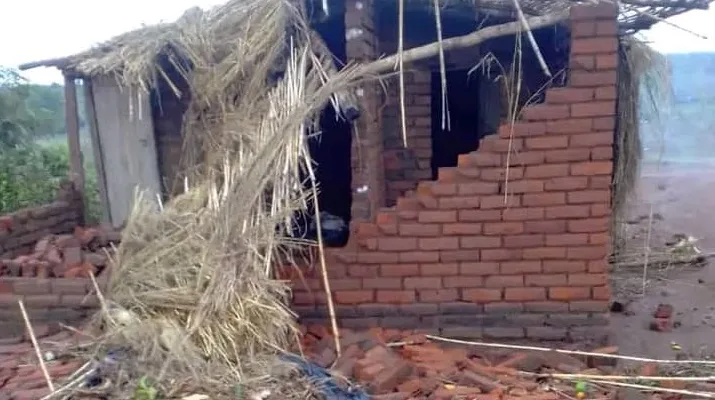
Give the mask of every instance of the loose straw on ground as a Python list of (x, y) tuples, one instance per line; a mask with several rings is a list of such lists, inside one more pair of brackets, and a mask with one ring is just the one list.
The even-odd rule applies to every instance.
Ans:
[(650, 244), (652, 232), (653, 218), (653, 206), (651, 203), (650, 208), (647, 233), (644, 245), (644, 258), (643, 265), (642, 288), (642, 296), (645, 297), (647, 289), (647, 277), (649, 261), (650, 253), (651, 249)]
[(45, 379), (49, 388), (52, 393), (55, 389), (45, 364), (41, 351), (32, 327), (27, 313), (22, 300), (18, 300), (18, 302), (26, 327), (32, 343), (42, 371)]
[(561, 354), (586, 356), (642, 362), (658, 363), (663, 364), (683, 364), (706, 365), (715, 365), (715, 361), (705, 360), (668, 360), (610, 354), (599, 353), (551, 348), (492, 343), (467, 341), (447, 338), (431, 335), (424, 336), (429, 340), (472, 346), (509, 349), (530, 351), (547, 352), (553, 352)]

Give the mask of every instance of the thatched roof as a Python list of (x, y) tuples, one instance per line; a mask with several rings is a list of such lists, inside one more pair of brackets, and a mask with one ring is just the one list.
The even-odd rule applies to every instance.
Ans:
[[(124, 60), (145, 55), (149, 52), (160, 53), (164, 47), (173, 45), (175, 37), (181, 34), (181, 30), (194, 29), (203, 25), (195, 22), (222, 19), (221, 13), (235, 11), (242, 1), (230, 1), (227, 5), (217, 7), (209, 11), (203, 11), (198, 8), (189, 9), (177, 22), (153, 25), (125, 33), (84, 52), (65, 57), (28, 63), (20, 66), (21, 71), (38, 67), (55, 67), (72, 73), (88, 76), (109, 72), (115, 67), (120, 67), (120, 59)], [(622, 33), (629, 34), (649, 28), (660, 20), (694, 9), (708, 9), (709, 3), (715, 0), (619, 0), (621, 12), (619, 19)], [(487, 13), (511, 17), (514, 13), (513, 0), (439, 0), (445, 12), (445, 18), (451, 13), (461, 13), (476, 10)], [(522, 9), (529, 16), (545, 15), (568, 8), (575, 0), (519, 0)], [(345, 7), (345, 0), (328, 0), (327, 4), (331, 15), (342, 15)], [(431, 10), (433, 0), (407, 0), (407, 8)], [(394, 6), (395, 0), (376, 0), (376, 7)], [(322, 0), (306, 0), (316, 8), (321, 8)]]

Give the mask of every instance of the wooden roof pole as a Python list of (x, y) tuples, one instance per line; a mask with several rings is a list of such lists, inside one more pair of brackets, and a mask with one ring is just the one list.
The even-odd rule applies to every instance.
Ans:
[(67, 135), (70, 159), (70, 167), (69, 180), (73, 183), (74, 189), (78, 191), (84, 199), (85, 179), (85, 174), (83, 166), (79, 130), (79, 121), (76, 86), (74, 77), (67, 74), (64, 74), (65, 115)]

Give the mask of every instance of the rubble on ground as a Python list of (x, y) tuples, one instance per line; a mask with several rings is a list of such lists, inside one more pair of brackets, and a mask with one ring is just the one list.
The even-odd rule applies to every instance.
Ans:
[(109, 229), (76, 227), (73, 234), (48, 235), (37, 242), (32, 253), (14, 258), (0, 260), (0, 276), (17, 277), (62, 278), (69, 278), (88, 277), (88, 272), (98, 275), (108, 263), (113, 248), (120, 240), (120, 232)]

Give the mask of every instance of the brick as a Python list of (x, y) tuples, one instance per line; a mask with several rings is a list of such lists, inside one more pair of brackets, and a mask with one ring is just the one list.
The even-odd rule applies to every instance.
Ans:
[(380, 303), (397, 304), (414, 303), (416, 299), (416, 294), (414, 290), (393, 291), (383, 290), (377, 290), (376, 295), (377, 302)]
[(442, 288), (442, 281), (440, 277), (405, 277), (404, 280), (404, 285), (405, 289), (437, 289)]
[(293, 303), (299, 305), (322, 304), (327, 304), (327, 299), (325, 293), (313, 292), (293, 291)]
[(545, 301), (540, 301), (538, 302), (531, 302), (525, 303), (525, 311), (529, 312), (540, 313), (564, 313), (569, 311), (569, 303), (565, 302)]
[[(574, 88), (563, 87), (559, 88), (552, 88), (547, 90), (546, 97), (546, 102), (552, 104), (567, 104), (589, 102), (595, 98), (595, 90), (587, 88)], [(546, 126), (545, 131), (546, 133)]]
[(380, 267), (380, 275), (384, 277), (394, 277), (415, 276), (419, 274), (419, 265), (415, 264), (385, 264)]
[(569, 310), (572, 312), (586, 312), (601, 313), (605, 313), (609, 311), (609, 303), (606, 301), (575, 301), (569, 303)]
[(499, 289), (463, 289), (462, 292), (462, 300), (470, 302), (483, 303), (487, 303), (496, 301), (500, 301), (502, 298), (502, 291)]
[(479, 276), (492, 275), (498, 274), (499, 270), (499, 263), (493, 262), (462, 262), (460, 265), (460, 274), (466, 279), (473, 275)]
[(568, 147), (568, 136), (548, 136), (544, 137), (540, 137), (528, 138), (525, 141), (525, 145), (527, 149), (536, 150), (544, 150), (553, 149), (564, 148)]
[(576, 287), (553, 287), (549, 289), (549, 299), (554, 300), (564, 300), (568, 301), (573, 300), (586, 300), (591, 297), (591, 293), (590, 288)]
[(439, 236), (441, 232), (441, 226), (437, 224), (415, 223), (403, 223), (398, 226), (399, 235), (403, 236), (430, 237)]
[(503, 237), (503, 244), (505, 248), (518, 248), (539, 247), (545, 245), (544, 236), (540, 234), (527, 234), (523, 235), (508, 235)]
[[(431, 194), (437, 197), (449, 196), (453, 196), (457, 194), (457, 183), (446, 183), (444, 180), (444, 173), (440, 172), (442, 174), (437, 182), (430, 182), (430, 190)], [(457, 175), (456, 171), (450, 175)], [(451, 177), (449, 179), (457, 179)]]
[(488, 135), (480, 144), (480, 151), (483, 151), (491, 153), (497, 153), (517, 152), (522, 150), (524, 145), (523, 139), (519, 138), (514, 138), (504, 139), (500, 138), (496, 135)]
[(543, 163), (545, 159), (543, 151), (522, 151), (516, 154), (512, 154), (508, 157), (507, 164), (511, 167), (522, 167), (528, 165), (538, 165)]
[(575, 260), (548, 260), (543, 262), (543, 266), (544, 272), (549, 273), (558, 273), (571, 272), (575, 273), (580, 272), (585, 272), (587, 269), (587, 265), (585, 261)]
[(504, 261), (508, 260), (521, 259), (523, 250), (519, 249), (484, 249), (480, 251), (480, 257), (482, 261)]
[[(331, 290), (337, 291), (348, 290), (358, 290), (362, 288), (360, 279), (349, 278), (347, 279), (331, 279), (330, 282)], [(322, 284), (319, 288), (322, 289)]]
[(503, 235), (518, 234), (524, 232), (524, 226), (523, 222), (488, 222), (483, 224), (483, 230), (485, 235)]
[(595, 205), (591, 205), (591, 216), (593, 217), (597, 217), (610, 216), (611, 212), (611, 207), (607, 204), (593, 204)]
[[(484, 181), (489, 182), (502, 182), (506, 180), (513, 180), (522, 179), (524, 175), (524, 169), (517, 167), (511, 167), (507, 169), (506, 167), (501, 168), (494, 168), (482, 169), (480, 172), (479, 178)], [(498, 190), (494, 193), (498, 193)]]
[(537, 104), (527, 106), (523, 109), (521, 115), (523, 119), (530, 121), (543, 121), (564, 119), (569, 117), (569, 108), (567, 105), (555, 104)]
[(596, 29), (595, 36), (614, 36), (618, 35), (618, 25), (616, 19), (612, 20), (598, 21), (596, 24)]
[(425, 276), (448, 276), (457, 275), (459, 271), (459, 266), (456, 262), (454, 263), (446, 263), (428, 264), (424, 264), (420, 266), (420, 275)]
[[(547, 207), (545, 211), (547, 221), (548, 220), (558, 219), (565, 218), (587, 218), (590, 214), (590, 207), (587, 205), (566, 205), (568, 206)], [(564, 228), (561, 232), (566, 232), (566, 224), (563, 220), (562, 222)], [(555, 233), (560, 233), (558, 232), (552, 232)]]
[(551, 178), (545, 181), (545, 187), (544, 185), (546, 191), (569, 191), (581, 189), (584, 189), (588, 187), (588, 177), (576, 177), (566, 176), (564, 177), (557, 177)]
[(417, 238), (393, 237), (384, 237), (378, 239), (377, 244), (377, 248), (381, 251), (389, 251), (393, 252), (397, 251), (416, 250), (417, 248)]
[(571, 55), (569, 59), (569, 67), (573, 74), (573, 71), (594, 71), (596, 67), (594, 55)]
[(593, 287), (592, 290), (592, 296), (594, 300), (610, 300), (611, 296), (611, 291), (609, 286), (601, 286), (599, 287)]
[[(389, 278), (382, 277), (378, 278), (366, 278), (362, 280), (362, 288), (370, 290), (371, 289), (395, 289), (397, 290), (402, 289), (402, 280), (399, 278)], [(341, 289), (334, 288), (331, 281), (331, 290), (339, 290)]]
[(477, 314), (483, 312), (483, 308), (481, 305), (471, 302), (467, 302), (460, 301), (456, 302), (449, 302), (443, 303), (439, 305), (439, 313), (447, 315), (452, 314), (462, 315)]
[(479, 250), (449, 250), (447, 251), (440, 251), (439, 256), (440, 261), (444, 262), (467, 261), (480, 260), (480, 255)]
[(470, 153), (464, 157), (468, 157), (469, 163), (470, 166), (485, 167), (496, 167), (501, 165), (501, 155), (487, 152), (477, 152), (475, 153)]
[(573, 260), (598, 260), (602, 259), (607, 256), (608, 250), (606, 246), (581, 246), (579, 247), (572, 247), (568, 248), (567, 255), (568, 259)]
[[(600, 54), (596, 55), (596, 70), (614, 70), (618, 68), (619, 62), (618, 53), (612, 53), (610, 54)], [(609, 93), (611, 93), (611, 96), (606, 96), (610, 99), (615, 100), (617, 96), (614, 91)]]
[(525, 193), (542, 192), (544, 189), (544, 182), (539, 180), (520, 180), (516, 181), (507, 181), (503, 187), (502, 193), (503, 192), (518, 194)]
[[(352, 265), (348, 267), (347, 276), (354, 277), (358, 277), (371, 278), (380, 276), (380, 270), (379, 266), (375, 265)], [(332, 265), (330, 270), (333, 271), (336, 266)]]
[(610, 175), (613, 170), (613, 163), (608, 161), (595, 161), (593, 162), (587, 162), (575, 164), (571, 165), (571, 175), (582, 176), (605, 175)]
[(591, 37), (596, 36), (597, 28), (596, 30), (597, 24), (595, 21), (576, 21), (571, 24), (571, 34), (573, 38)]
[(546, 246), (565, 246), (580, 245), (584, 245), (588, 244), (588, 234), (577, 234), (572, 233), (568, 234), (564, 234), (546, 235)]
[[(521, 207), (521, 196), (519, 195), (507, 194), (509, 195), (486, 196), (482, 197), (480, 206), (481, 210), (475, 210), (478, 211), (484, 211), (484, 213), (474, 214), (467, 214), (471, 216), (483, 216), (487, 215), (491, 216), (497, 214), (489, 214), (488, 210), (516, 207)], [(498, 213), (499, 217), (495, 220), (501, 219), (501, 213)], [(462, 218), (463, 213), (460, 213), (460, 218)], [(487, 219), (482, 219), (482, 221), (487, 221)], [(468, 219), (460, 219), (463, 220), (470, 220)]]
[(593, 176), (588, 178), (589, 180), (589, 187), (592, 189), (611, 189), (612, 177), (610, 176)]
[(567, 176), (569, 172), (569, 164), (546, 164), (548, 165), (528, 166), (526, 168), (525, 173), (525, 177), (534, 179), (549, 178)]
[(493, 288), (516, 287), (524, 287), (524, 275), (494, 275), (486, 277), (484, 285), (488, 288)]
[(600, 286), (608, 284), (608, 280), (606, 274), (568, 274), (568, 285), (573, 286)]
[(602, 203), (606, 203), (610, 202), (611, 198), (611, 194), (610, 190), (585, 190), (581, 191), (573, 191), (568, 193), (567, 200), (568, 204), (579, 204)]
[(483, 278), (480, 276), (450, 276), (443, 278), (443, 284), (445, 288), (480, 288), (483, 284)]
[(567, 286), (567, 274), (541, 274), (525, 275), (525, 286), (549, 287), (552, 286)]
[(422, 263), (439, 262), (439, 254), (435, 252), (429, 251), (418, 251), (416, 252), (407, 252), (399, 254), (399, 261), (402, 263)]
[(418, 244), (420, 250), (454, 250), (459, 248), (459, 241), (457, 237), (443, 237), (439, 238), (420, 238)]
[(50, 279), (16, 279), (13, 284), (13, 290), (15, 294), (20, 295), (38, 295), (51, 293)]
[(566, 198), (565, 193), (561, 192), (547, 192), (543, 193), (532, 193), (523, 195), (522, 202), (524, 206), (536, 206), (536, 207), (557, 205), (566, 204)]
[(545, 161), (548, 163), (560, 163), (582, 161), (590, 161), (590, 149), (582, 148), (584, 149), (572, 148), (567, 149), (559, 150), (552, 150), (545, 152)]
[[(498, 210), (488, 210), (480, 209), (478, 210), (462, 210), (458, 212), (458, 217), (459, 221), (470, 222), (497, 221), (501, 220), (501, 212)], [(503, 196), (499, 196), (503, 200)]]
[(583, 3), (574, 5), (569, 12), (571, 12), (570, 19), (572, 21), (595, 20), (601, 19), (608, 20), (614, 20), (618, 14), (618, 7), (616, 3), (606, 2), (599, 2), (597, 3)]
[(452, 224), (445, 224), (442, 229), (444, 235), (474, 235), (482, 233), (482, 223), (454, 223)]
[(54, 307), (60, 305), (60, 296), (55, 294), (37, 294), (33, 295), (25, 295), (24, 300), (25, 305), (29, 308), (47, 308)]
[(426, 211), (421, 211), (418, 215), (418, 221), (421, 223), (442, 223), (457, 222), (457, 211), (435, 210), (428, 210)]
[(358, 304), (374, 302), (374, 291), (370, 290), (347, 290), (345, 291), (340, 291), (335, 293), (335, 302), (342, 304)]
[(484, 327), (484, 338), (501, 339), (516, 339), (525, 337), (525, 330), (522, 328), (493, 327), (492, 327)]
[(546, 288), (525, 287), (523, 288), (506, 288), (504, 292), (504, 300), (509, 301), (533, 301), (546, 300)]
[(512, 124), (505, 124), (500, 126), (498, 134), (502, 138), (519, 137), (538, 136), (546, 133), (546, 124), (543, 122), (516, 122)]
[(594, 121), (589, 118), (576, 119), (572, 118), (571, 119), (555, 121), (549, 121), (547, 124), (547, 131), (551, 134), (570, 134), (591, 132), (593, 129)]
[(583, 71), (572, 71), (570, 75), (570, 85), (573, 87), (598, 87), (616, 85), (617, 83), (617, 75), (616, 71), (587, 72)]
[(593, 161), (612, 160), (613, 158), (613, 147), (599, 147), (591, 148), (591, 158)]
[(499, 193), (499, 187), (498, 183), (482, 182), (463, 182), (458, 185), (458, 193), (461, 195), (484, 195), (495, 194)]
[[(454, 197), (448, 197), (439, 199), (438, 207), (443, 210), (450, 210), (473, 209), (478, 208), (480, 204), (480, 197), (476, 196), (456, 196)], [(458, 211), (454, 211), (455, 213)]]
[(596, 89), (596, 100), (616, 100), (618, 97), (618, 92), (616, 86), (608, 86), (606, 87), (601, 87)]
[(618, 51), (618, 40), (615, 36), (613, 37), (585, 38), (576, 38), (571, 41), (571, 53), (575, 55), (591, 54), (614, 53)]
[(417, 292), (419, 301), (429, 303), (434, 303), (451, 302), (459, 300), (459, 295), (458, 290), (454, 288), (448, 289), (441, 289), (431, 290), (433, 289), (419, 290)]
[(572, 104), (571, 107), (571, 114), (574, 118), (595, 117), (599, 117), (615, 115), (616, 111), (615, 101), (593, 101), (595, 102)]
[(398, 253), (376, 252), (359, 252), (357, 255), (357, 262), (364, 264), (373, 264), (396, 263), (399, 261), (399, 257)]
[(416, 304), (407, 304), (399, 305), (398, 308), (401, 315), (414, 316), (433, 315), (437, 315), (439, 312), (439, 304), (434, 304), (418, 303)]
[(526, 260), (553, 259), (564, 259), (567, 255), (566, 248), (560, 247), (541, 247), (537, 248), (530, 248), (524, 249), (523, 258)]
[(608, 218), (591, 218), (593, 219), (576, 220), (568, 221), (568, 231), (574, 233), (599, 233), (608, 231), (610, 226), (610, 222)]
[(566, 233), (566, 221), (558, 220), (548, 219), (548, 211), (547, 213), (547, 220), (541, 221), (525, 221), (524, 223), (525, 233), (540, 233), (551, 234)]
[(506, 261), (501, 263), (500, 270), (501, 275), (517, 275), (524, 274), (541, 272), (542, 268), (540, 261)]

